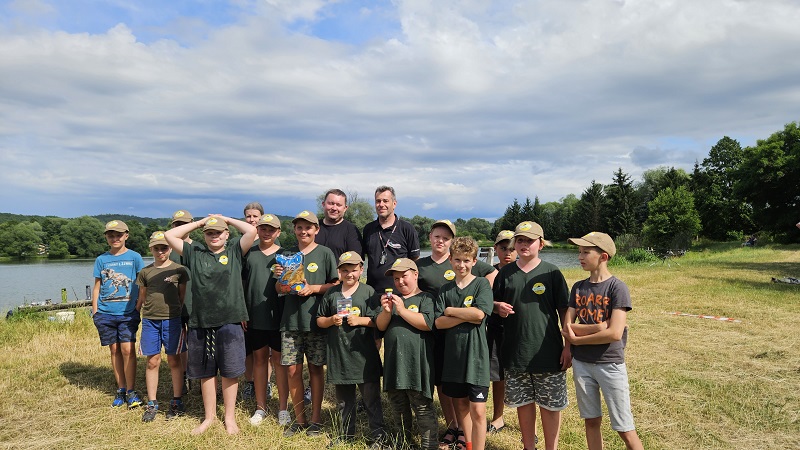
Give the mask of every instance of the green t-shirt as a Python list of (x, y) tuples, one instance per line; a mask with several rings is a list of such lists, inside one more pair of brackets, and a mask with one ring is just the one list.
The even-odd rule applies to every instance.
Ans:
[[(191, 298), (191, 278), (189, 278), (184, 295), (184, 303), (182, 309), (181, 317), (188, 321), (190, 315), (189, 311), (192, 303)], [(185, 266), (187, 265), (187, 260), (186, 256), (180, 254), (174, 250), (170, 252), (169, 259), (172, 261)], [(196, 248), (206, 248), (203, 244), (197, 241), (192, 241), (190, 245)]]
[[(431, 256), (419, 259), (416, 263), (418, 268), (418, 285), (419, 289), (436, 297), (441, 287), (448, 282), (455, 280), (455, 273), (449, 258), (440, 264), (433, 261)], [(479, 277), (483, 277), (497, 270), (492, 266), (482, 261), (478, 260), (471, 270), (471, 274)]]
[[(366, 326), (349, 326), (345, 317), (341, 326), (333, 326), (322, 330), (327, 335), (327, 381), (332, 384), (357, 384), (367, 382), (379, 382), (381, 375), (381, 361), (374, 337), (374, 328)], [(374, 290), (371, 286), (359, 283), (358, 287), (349, 300), (342, 295), (342, 285), (334, 286), (326, 292), (319, 304), (318, 317), (329, 317), (338, 313), (339, 301), (349, 305), (351, 313), (364, 317), (372, 317), (380, 310), (380, 296), (376, 296)]]
[(263, 330), (276, 330), (280, 329), (281, 311), (280, 302), (275, 286), (276, 280), (271, 269), (275, 263), (276, 255), (281, 251), (280, 247), (274, 254), (266, 255), (261, 251), (257, 243), (252, 246), (245, 259), (243, 276), (245, 287), (245, 294), (250, 321), (248, 326), (254, 329)]
[(455, 281), (446, 283), (440, 290), (435, 304), (435, 318), (443, 316), (445, 308), (450, 307), (462, 308), (470, 307), (477, 308), (484, 312), (484, 318), (480, 324), (462, 323), (454, 327), (443, 329), (444, 335), (444, 354), (448, 356), (442, 370), (442, 382), (466, 383), (478, 386), (490, 386), (489, 357), (485, 327), (486, 320), (493, 308), (493, 298), (492, 289), (487, 279), (481, 277), (477, 277), (463, 289), (457, 286)]
[[(320, 331), (315, 322), (318, 302), (322, 295), (317, 294), (305, 297), (300, 296), (290, 292), (284, 298), (284, 307), (280, 327), (280, 331)], [(310, 253), (304, 255), (303, 262), (305, 279), (308, 284), (315, 285), (320, 285), (333, 282), (338, 279), (337, 263), (334, 255), (330, 249), (318, 244)], [(281, 254), (290, 255), (300, 252), (296, 246), (286, 251)]]
[(146, 297), (142, 305), (141, 314), (142, 318), (157, 320), (176, 318), (181, 317), (182, 305), (179, 294), (179, 285), (187, 282), (189, 278), (188, 270), (182, 265), (172, 262), (166, 267), (158, 268), (151, 264), (142, 269), (137, 276), (136, 283), (141, 287), (146, 288)]
[(560, 329), (558, 309), (567, 309), (569, 292), (563, 275), (556, 266), (543, 260), (537, 267), (527, 273), (523, 272), (515, 262), (502, 267), (494, 283), (494, 300), (509, 303), (515, 312), (504, 319), (505, 338), (501, 353), (501, 361), (504, 369), (534, 373), (556, 372), (561, 370), (560, 357), (563, 347), (563, 341)]
[(241, 249), (239, 244), (240, 238), (234, 238), (227, 242), (225, 249), (221, 252), (216, 254), (204, 247), (199, 248), (184, 242), (183, 255), (192, 280), (192, 304), (188, 309), (190, 314), (188, 324), (189, 328), (213, 328), (228, 324), (247, 321), (248, 317), (242, 282), (242, 274), (243, 258)]
[[(433, 337), (431, 331), (423, 331), (413, 327), (393, 311), (391, 319), (384, 335), (384, 390), (410, 390), (419, 391), (428, 398), (432, 398), (434, 382), (433, 347)], [(432, 329), (434, 318), (434, 303), (433, 298), (429, 293), (422, 292), (403, 300), (405, 307), (423, 314), (426, 324)], [(373, 319), (380, 313), (380, 308)]]

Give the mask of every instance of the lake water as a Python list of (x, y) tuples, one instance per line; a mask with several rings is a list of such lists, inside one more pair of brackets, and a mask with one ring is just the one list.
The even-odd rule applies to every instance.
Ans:
[[(50, 298), (55, 303), (61, 303), (61, 289), (66, 288), (68, 300), (87, 299), (87, 285), (90, 290), (95, 280), (92, 275), (94, 259), (85, 260), (67, 260), (61, 261), (39, 260), (27, 262), (0, 263), (0, 312), (3, 316), (6, 311), (23, 303), (40, 302)], [(574, 267), (578, 266), (577, 257), (577, 252), (551, 249), (543, 251), (540, 255), (543, 260), (550, 262), (561, 268)], [(152, 263), (152, 258), (145, 258), (145, 264)], [(431, 253), (422, 251), (422, 256), (427, 256)]]

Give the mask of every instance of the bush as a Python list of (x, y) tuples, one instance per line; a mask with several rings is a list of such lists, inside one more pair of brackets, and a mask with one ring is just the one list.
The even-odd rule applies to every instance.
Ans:
[(642, 248), (635, 248), (628, 251), (624, 256), (625, 259), (631, 263), (654, 262), (659, 261), (659, 258), (649, 250)]

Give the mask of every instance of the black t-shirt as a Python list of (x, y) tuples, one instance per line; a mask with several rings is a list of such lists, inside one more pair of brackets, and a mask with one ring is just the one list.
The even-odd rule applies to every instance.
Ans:
[(337, 261), (340, 255), (348, 251), (355, 252), (363, 256), (361, 235), (356, 226), (347, 220), (345, 220), (335, 225), (326, 225), (324, 221), (320, 222), (319, 230), (315, 238), (316, 243), (327, 247), (331, 249)]
[[(378, 220), (371, 222), (364, 227), (363, 234), (363, 243), (362, 247), (365, 255), (368, 259), (367, 268), (367, 283), (379, 293), (383, 293), (386, 288), (394, 288), (393, 278), (385, 276), (385, 273), (398, 258), (418, 259), (420, 252), (419, 238), (414, 226), (395, 215), (395, 223), (387, 228), (383, 228)], [(381, 257), (385, 252), (385, 258)]]

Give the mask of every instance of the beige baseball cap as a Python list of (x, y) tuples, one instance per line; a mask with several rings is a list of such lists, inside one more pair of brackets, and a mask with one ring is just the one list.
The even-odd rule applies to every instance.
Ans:
[(228, 226), (225, 221), (216, 217), (210, 217), (205, 223), (203, 227), (203, 232), (210, 230), (228, 231)]
[(178, 222), (188, 223), (193, 221), (193, 216), (188, 211), (184, 210), (179, 210), (174, 212), (172, 216), (171, 224)]
[(342, 265), (349, 264), (363, 264), (363, 260), (360, 255), (356, 252), (352, 251), (347, 251), (349, 252), (342, 253), (339, 258), (337, 267), (341, 267)]
[(259, 220), (256, 226), (267, 225), (277, 229), (281, 229), (281, 224), (279, 219), (276, 215), (270, 214), (263, 214)]
[(164, 231), (156, 231), (152, 233), (149, 239), (149, 248), (157, 245), (167, 245), (168, 247), (168, 243), (165, 237)]
[(616, 247), (614, 241), (608, 234), (600, 232), (591, 232), (580, 238), (569, 238), (568, 242), (578, 246), (593, 247), (597, 247), (610, 256), (608, 257), (613, 257), (616, 253)]
[(385, 273), (386, 276), (390, 276), (392, 272), (404, 272), (408, 270), (412, 270), (418, 272), (417, 266), (413, 260), (406, 258), (398, 258), (392, 265)]
[(116, 220), (111, 220), (105, 224), (105, 228), (104, 233), (110, 231), (124, 232), (128, 232), (129, 230), (128, 226), (122, 221)]
[(514, 232), (510, 230), (503, 230), (498, 233), (494, 242), (494, 244), (497, 244), (505, 240), (511, 240), (514, 236)]
[(316, 215), (310, 211), (304, 210), (297, 214), (297, 215), (292, 221), (292, 223), (296, 223), (299, 220), (304, 220), (313, 224), (319, 227), (319, 221)]
[(431, 227), (431, 232), (434, 228), (438, 226), (444, 226), (448, 228), (451, 232), (454, 238), (456, 235), (456, 230), (455, 226), (451, 221), (446, 219), (442, 219), (435, 222)]
[(536, 239), (540, 238), (544, 239), (543, 229), (538, 223), (531, 221), (524, 221), (517, 225), (514, 232), (513, 237), (522, 236), (527, 237), (531, 239)]

